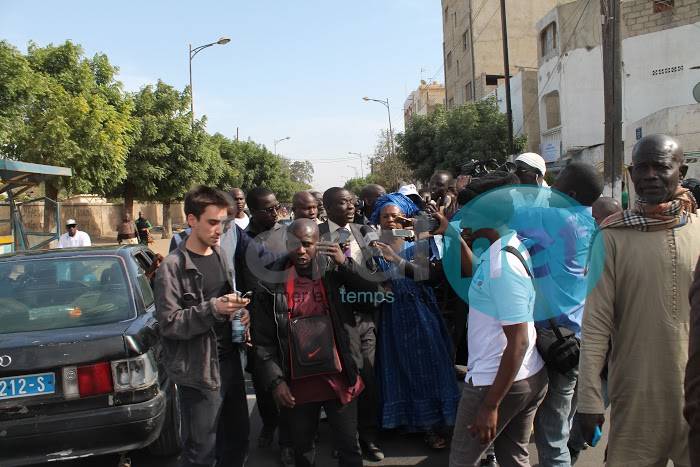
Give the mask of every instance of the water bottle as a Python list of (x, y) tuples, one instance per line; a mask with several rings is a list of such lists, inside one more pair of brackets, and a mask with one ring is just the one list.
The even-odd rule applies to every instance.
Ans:
[(242, 310), (239, 310), (234, 316), (231, 322), (232, 332), (232, 342), (234, 343), (241, 344), (245, 342), (245, 326), (242, 324), (241, 319)]

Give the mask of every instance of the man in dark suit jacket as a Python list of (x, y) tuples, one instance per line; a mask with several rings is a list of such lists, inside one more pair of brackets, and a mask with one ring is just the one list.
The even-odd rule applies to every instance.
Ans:
[[(376, 308), (374, 303), (353, 305), (353, 310), (355, 314), (363, 359), (363, 366), (360, 370), (360, 374), (366, 386), (358, 401), (358, 428), (361, 445), (366, 456), (371, 460), (378, 461), (384, 459), (384, 454), (376, 444), (377, 436), (377, 428), (376, 424), (378, 404), (374, 369), (376, 342), (376, 336), (374, 316)], [(366, 265), (370, 257), (367, 251), (367, 245), (360, 230), (364, 226), (353, 223), (355, 212), (352, 193), (345, 189), (338, 187), (334, 187), (325, 191), (323, 195), (323, 203), (326, 209), (328, 220), (318, 225), (322, 240), (340, 243), (344, 250), (345, 255), (359, 265), (358, 270), (367, 272)]]

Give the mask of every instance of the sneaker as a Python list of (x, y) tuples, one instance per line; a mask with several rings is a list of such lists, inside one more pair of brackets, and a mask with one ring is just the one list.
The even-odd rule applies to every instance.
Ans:
[(280, 457), (281, 463), (283, 467), (295, 467), (295, 457), (293, 448), (286, 447), (281, 448)]
[(380, 447), (373, 442), (362, 442), (362, 449), (363, 453), (368, 460), (378, 462), (384, 460), (385, 456)]

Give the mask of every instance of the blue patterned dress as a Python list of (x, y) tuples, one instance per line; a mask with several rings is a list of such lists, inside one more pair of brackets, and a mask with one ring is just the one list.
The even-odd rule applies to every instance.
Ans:
[[(400, 427), (411, 432), (424, 432), (435, 428), (454, 425), (458, 403), (460, 397), (451, 356), (451, 341), (439, 311), (432, 288), (426, 283), (400, 277), (396, 265), (380, 260), (384, 270), (388, 272), (394, 299), (393, 303), (384, 303), (379, 317), (376, 368), (380, 399), (380, 426), (387, 429)], [(415, 245), (406, 243), (400, 255), (409, 261), (414, 257)]]

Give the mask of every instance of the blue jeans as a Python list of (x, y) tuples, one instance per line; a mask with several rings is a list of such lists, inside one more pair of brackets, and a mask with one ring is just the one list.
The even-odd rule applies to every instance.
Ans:
[(549, 383), (548, 391), (536, 414), (534, 426), (535, 430), (535, 438), (539, 460), (539, 464), (543, 467), (571, 466), (570, 452), (567, 446), (569, 439), (571, 425), (573, 417), (576, 411), (576, 400), (575, 395), (578, 376), (578, 366), (565, 374), (548, 369)]

